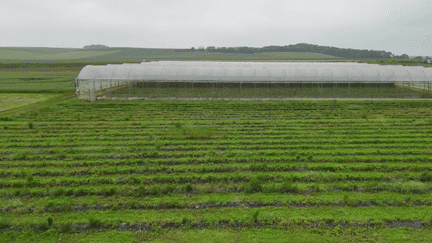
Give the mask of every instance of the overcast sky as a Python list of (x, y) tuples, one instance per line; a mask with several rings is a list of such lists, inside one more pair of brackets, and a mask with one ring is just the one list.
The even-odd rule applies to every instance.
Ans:
[(216, 46), (217, 47), (286, 45), (300, 43), (305, 43), (345, 48), (381, 50), (389, 51), (397, 55), (406, 54), (411, 55), (432, 56), (432, 0), (206, 0), (27, 0), (0, 0), (0, 46), (82, 47), (91, 44), (103, 44), (113, 47), (179, 48)]

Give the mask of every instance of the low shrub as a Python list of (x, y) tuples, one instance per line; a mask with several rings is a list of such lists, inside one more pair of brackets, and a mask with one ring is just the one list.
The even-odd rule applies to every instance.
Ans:
[(33, 122), (28, 122), (28, 127), (29, 129), (33, 129), (34, 125), (33, 126)]

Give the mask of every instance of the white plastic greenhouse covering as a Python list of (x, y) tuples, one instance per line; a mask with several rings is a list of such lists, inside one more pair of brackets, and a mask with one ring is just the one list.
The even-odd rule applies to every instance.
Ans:
[(110, 64), (103, 66), (86, 65), (77, 76), (77, 92), (89, 92), (126, 84), (131, 81), (143, 81), (202, 82), (320, 82), (368, 82), (385, 83), (397, 81), (413, 82), (422, 81), (432, 81), (432, 68), (426, 68), (419, 66), (383, 65), (348, 62), (222, 62), (200, 61), (159, 61), (155, 62), (143, 62), (139, 64)]
[(352, 81), (356, 82), (361, 81), (377, 82), (388, 81), (432, 81), (432, 68), (426, 68), (418, 66), (384, 65), (360, 63), (315, 62), (291, 62), (287, 63), (269, 62), (213, 62), (191, 61), (161, 61), (157, 62), (145, 62), (138, 64), (124, 64), (99, 66), (87, 65), (82, 69), (77, 78), (79, 80), (146, 80), (191, 81), (313, 81), (325, 81), (329, 82), (340, 81)]

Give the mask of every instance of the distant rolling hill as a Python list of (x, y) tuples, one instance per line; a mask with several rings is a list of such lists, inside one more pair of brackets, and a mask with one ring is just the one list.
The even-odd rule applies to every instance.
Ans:
[(204, 52), (200, 51), (193, 52), (187, 51), (183, 52), (176, 49), (161, 49), (139, 48), (111, 48), (100, 50), (85, 50), (78, 48), (57, 48), (35, 47), (0, 47), (0, 62), (48, 62), (87, 62), (91, 63), (96, 62), (139, 62), (144, 59), (153, 60), (234, 60), (310, 60), (337, 59), (341, 59), (339, 58), (327, 55), (314, 53), (282, 52), (275, 52), (250, 54), (234, 53)]

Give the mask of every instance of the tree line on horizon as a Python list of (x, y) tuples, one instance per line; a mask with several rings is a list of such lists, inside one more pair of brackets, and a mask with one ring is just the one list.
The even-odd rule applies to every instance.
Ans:
[[(406, 53), (399, 56), (395, 55), (390, 52), (373, 50), (363, 50), (347, 48), (341, 48), (326, 46), (322, 46), (304, 43), (299, 43), (299, 44), (280, 46), (265, 46), (260, 48), (243, 46), (241, 47), (222, 47), (208, 46), (207, 48), (201, 47), (196, 49), (193, 47), (190, 49), (186, 49), (176, 50), (177, 52), (192, 51), (214, 52), (229, 53), (238, 53), (251, 54), (269, 52), (306, 52), (323, 54), (342, 58), (353, 59), (409, 59), (409, 57)], [(424, 59), (420, 56), (412, 58), (422, 60)]]

